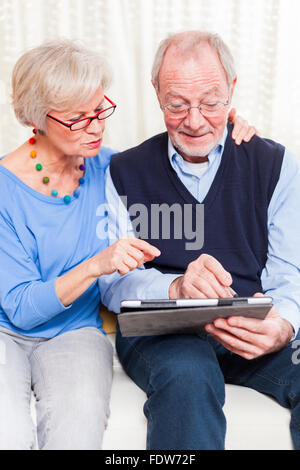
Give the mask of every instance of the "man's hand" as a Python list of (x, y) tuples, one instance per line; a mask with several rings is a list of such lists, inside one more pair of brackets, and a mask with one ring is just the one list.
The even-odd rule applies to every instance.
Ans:
[(232, 290), (228, 287), (232, 284), (232, 280), (231, 276), (215, 258), (207, 254), (203, 254), (197, 259), (191, 263), (190, 263), (184, 275), (176, 279), (171, 285), (169, 289), (169, 299), (184, 298), (207, 298), (232, 297)]
[(229, 114), (228, 119), (229, 122), (234, 125), (233, 131), (232, 133), (232, 137), (237, 145), (240, 145), (242, 141), (249, 142), (254, 135), (259, 135), (258, 131), (254, 126), (250, 126), (246, 120), (236, 114), (235, 108), (232, 108)]
[[(293, 335), (293, 328), (288, 321), (280, 317), (274, 306), (263, 320), (241, 317), (231, 317), (227, 319), (216, 319), (213, 324), (206, 325), (205, 329), (211, 335), (228, 350), (245, 358), (251, 360), (280, 350), (290, 341)], [(261, 292), (254, 297), (263, 297)]]

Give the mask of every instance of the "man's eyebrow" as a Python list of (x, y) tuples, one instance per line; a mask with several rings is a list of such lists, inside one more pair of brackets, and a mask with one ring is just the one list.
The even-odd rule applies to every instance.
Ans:
[(214, 86), (204, 92), (203, 95), (207, 95), (212, 93), (215, 92), (219, 91), (217, 86)]

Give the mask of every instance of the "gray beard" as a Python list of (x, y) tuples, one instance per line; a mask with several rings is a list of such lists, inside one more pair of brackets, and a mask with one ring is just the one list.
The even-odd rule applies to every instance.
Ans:
[(197, 151), (190, 151), (189, 149), (185, 148), (185, 146), (180, 144), (176, 142), (172, 142), (173, 146), (177, 149), (179, 154), (181, 155), (184, 154), (190, 157), (196, 158), (197, 157), (203, 158), (208, 156), (209, 153), (215, 148), (217, 144), (211, 146), (205, 149), (201, 152)]

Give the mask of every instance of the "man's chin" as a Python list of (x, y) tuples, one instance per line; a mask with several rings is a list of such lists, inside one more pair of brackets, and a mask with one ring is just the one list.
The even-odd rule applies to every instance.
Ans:
[(199, 138), (193, 137), (186, 134), (180, 134), (174, 138), (175, 143), (174, 147), (175, 146), (183, 157), (185, 155), (191, 157), (205, 157), (217, 146), (216, 137), (212, 133), (208, 133)]
[(175, 146), (179, 153), (184, 157), (184, 156), (191, 157), (207, 157), (210, 152), (212, 151), (215, 146), (215, 144), (205, 145), (185, 145), (179, 142), (175, 142)]

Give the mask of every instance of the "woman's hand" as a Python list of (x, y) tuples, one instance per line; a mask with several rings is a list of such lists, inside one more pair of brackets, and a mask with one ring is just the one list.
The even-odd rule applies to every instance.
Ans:
[(135, 238), (122, 238), (101, 252), (94, 258), (97, 263), (99, 271), (99, 276), (111, 274), (118, 270), (120, 275), (124, 275), (137, 268), (142, 266), (145, 262), (150, 261), (161, 254), (157, 248), (142, 240)]
[(161, 254), (157, 248), (142, 240), (134, 238), (122, 238), (95, 256), (85, 261), (78, 265), (70, 271), (56, 279), (55, 286), (57, 295), (63, 305), (67, 306), (73, 303), (77, 299), (102, 275), (108, 275), (118, 271), (120, 275), (126, 274), (132, 270), (143, 265), (144, 262), (150, 261)]
[(259, 135), (259, 133), (254, 126), (250, 126), (246, 120), (236, 114), (236, 108), (231, 108), (228, 118), (229, 122), (234, 125), (233, 131), (232, 133), (232, 137), (237, 145), (240, 145), (242, 141), (247, 142), (251, 140), (254, 135)]

